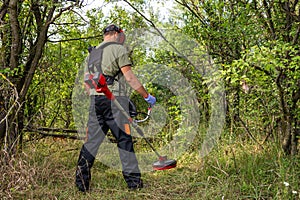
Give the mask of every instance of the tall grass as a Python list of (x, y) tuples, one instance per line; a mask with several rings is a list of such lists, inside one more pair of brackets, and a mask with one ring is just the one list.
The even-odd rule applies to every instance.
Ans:
[(26, 143), (23, 152), (7, 161), (5, 152), (1, 151), (0, 192), (0, 199), (125, 199), (232, 199), (300, 199), (300, 158), (285, 156), (277, 144), (271, 142), (264, 144), (263, 149), (251, 141), (227, 139), (223, 138), (210, 154), (203, 159), (199, 159), (196, 148), (188, 152), (179, 159), (177, 168), (171, 170), (150, 172), (143, 174), (145, 188), (138, 191), (128, 191), (126, 185), (120, 172), (111, 169), (96, 161), (92, 171), (91, 193), (83, 194), (77, 191), (74, 185), (75, 168), (81, 142), (72, 140), (59, 140), (47, 139)]

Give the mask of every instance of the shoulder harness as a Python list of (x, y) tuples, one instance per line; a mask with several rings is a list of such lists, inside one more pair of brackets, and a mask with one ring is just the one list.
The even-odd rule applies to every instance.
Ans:
[[(94, 47), (89, 47), (88, 49), (89, 53), (88, 64), (88, 68), (90, 75), (93, 74), (93, 79), (95, 80), (100, 77), (100, 74), (103, 74), (104, 76), (108, 85), (112, 85), (116, 77), (119, 74), (120, 70), (116, 75), (112, 76), (109, 76), (104, 74), (103, 73), (101, 66), (103, 55), (103, 49), (108, 46), (114, 44), (121, 45), (120, 43), (114, 42), (107, 42), (107, 43), (100, 45), (98, 48)], [(96, 67), (96, 72), (95, 70)]]

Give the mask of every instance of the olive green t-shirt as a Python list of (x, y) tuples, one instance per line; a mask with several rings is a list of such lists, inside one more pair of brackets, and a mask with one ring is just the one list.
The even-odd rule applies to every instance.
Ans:
[[(109, 89), (112, 91), (115, 96), (125, 96), (126, 94), (126, 83), (122, 73), (120, 69), (125, 66), (131, 65), (131, 62), (129, 58), (128, 52), (124, 46), (119, 44), (110, 44), (103, 49), (102, 63), (101, 65), (102, 71), (104, 75), (115, 76), (116, 76), (113, 85), (109, 85)], [(98, 93), (93, 89), (90, 90), (90, 95), (103, 95), (102, 93)], [(97, 49), (98, 47), (108, 42), (103, 42), (98, 46), (96, 47)], [(97, 69), (94, 70), (97, 71)]]

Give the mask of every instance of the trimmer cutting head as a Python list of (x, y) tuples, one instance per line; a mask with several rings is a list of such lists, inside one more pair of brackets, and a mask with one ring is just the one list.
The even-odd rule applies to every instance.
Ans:
[(160, 156), (158, 161), (154, 163), (153, 164), (153, 169), (156, 170), (165, 170), (169, 169), (174, 168), (176, 167), (177, 161), (172, 159), (167, 159), (167, 156)]

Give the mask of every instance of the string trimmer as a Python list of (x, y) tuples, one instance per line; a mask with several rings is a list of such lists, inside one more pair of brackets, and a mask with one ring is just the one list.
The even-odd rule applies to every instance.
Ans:
[(177, 164), (177, 161), (173, 159), (168, 159), (167, 156), (161, 156), (156, 150), (144, 134), (142, 130), (139, 127), (137, 123), (140, 122), (146, 121), (150, 115), (152, 109), (151, 106), (148, 109), (147, 117), (143, 120), (134, 120), (126, 111), (121, 105), (116, 98), (112, 93), (107, 86), (106, 80), (103, 74), (99, 74), (99, 78), (97, 82), (98, 83), (95, 83), (95, 79), (90, 78), (90, 81), (94, 83), (90, 85), (95, 87), (98, 93), (104, 93), (106, 97), (112, 101), (122, 113), (129, 121), (135, 129), (137, 132), (146, 142), (155, 153), (158, 157), (158, 161), (154, 162), (152, 166), (154, 170), (164, 170), (168, 169), (175, 168)]

